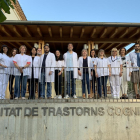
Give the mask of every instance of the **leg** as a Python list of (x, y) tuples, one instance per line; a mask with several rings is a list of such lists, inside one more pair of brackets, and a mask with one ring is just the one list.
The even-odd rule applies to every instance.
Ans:
[(62, 77), (62, 73), (59, 77), (59, 95), (62, 95), (62, 90), (61, 87), (62, 89), (61, 85)]
[(70, 71), (68, 71), (66, 72), (67, 80), (67, 93), (70, 97)]
[(47, 96), (48, 98), (52, 96), (51, 95), (52, 91), (51, 93), (52, 87), (51, 86), (51, 82), (47, 82)]
[(23, 76), (22, 79), (22, 84), (21, 97), (25, 97), (26, 91), (27, 82), (28, 76)]
[(118, 98), (120, 98), (120, 78), (117, 74), (115, 77), (116, 92), (117, 99)]
[(58, 94), (58, 70), (55, 70), (55, 90), (57, 96)]
[(97, 87), (98, 91), (98, 94), (101, 98), (102, 96), (102, 80), (101, 82), (102, 78), (103, 77), (98, 77), (97, 79), (98, 83)]
[(116, 96), (115, 81), (115, 76), (113, 74), (111, 77), (110, 75), (110, 80), (111, 92), (113, 98), (117, 97)]
[(103, 84), (104, 97), (107, 97), (107, 84), (108, 76), (103, 76), (102, 84)]
[(4, 83), (3, 78), (4, 80), (4, 75), (2, 74), (0, 74), (0, 99), (3, 99), (4, 95), (2, 94), (4, 93), (3, 90)]
[(40, 97), (45, 98), (45, 73), (41, 73), (41, 82), (39, 82), (39, 87), (40, 93)]
[(89, 75), (90, 74), (86, 73), (86, 80), (88, 92), (89, 96), (90, 94), (90, 84)]
[(82, 86), (82, 93), (85, 94), (85, 73), (83, 73)]
[(74, 77), (73, 79), (74, 73), (75, 72), (71, 71), (71, 75), (72, 85), (72, 96), (71, 94), (72, 98), (75, 94), (76, 96), (76, 79)]
[(15, 76), (15, 83), (14, 92), (14, 96), (19, 98), (20, 96), (20, 76)]

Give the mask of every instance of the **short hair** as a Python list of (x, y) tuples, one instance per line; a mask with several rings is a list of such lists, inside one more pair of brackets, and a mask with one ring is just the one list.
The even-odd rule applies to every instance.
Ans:
[(95, 53), (94, 57), (96, 58), (96, 53), (95, 49), (92, 49), (90, 52), (90, 57), (92, 57), (91, 52), (94, 51)]
[(73, 46), (73, 44), (71, 43), (68, 43), (68, 47), (70, 44)]
[(21, 48), (24, 47), (25, 49), (25, 54), (27, 50), (27, 49), (25, 45), (21, 45), (19, 49), (19, 52), (21, 52)]
[(106, 57), (105, 52), (103, 49), (100, 49), (98, 53), (98, 59), (100, 56), (100, 52), (103, 51), (104, 53), (104, 57)]
[(44, 48), (47, 46), (50, 48), (48, 43), (47, 42), (44, 46)]
[(34, 47), (32, 47), (30, 54), (32, 57), (32, 50), (35, 49), (36, 51), (35, 57), (37, 53), (37, 49)]
[(88, 53), (87, 49), (82, 49), (81, 54), (81, 56), (84, 50), (87, 51), (87, 56), (88, 54)]
[(134, 46), (139, 45), (140, 45), (139, 43), (135, 43)]
[(119, 50), (120, 56), (121, 54), (122, 49), (126, 50), (125, 51), (125, 56), (127, 52), (126, 49), (127, 48), (122, 47), (124, 48), (122, 48)]
[(16, 54), (18, 54), (18, 49), (17, 48), (13, 48), (11, 51), (11, 56), (13, 56), (13, 54), (12, 54), (14, 50), (16, 50)]
[[(1, 48), (1, 53), (3, 53), (3, 48), (6, 47), (8, 49), (7, 45), (2, 45)], [(8, 55), (8, 50), (7, 53)]]
[(112, 55), (112, 51), (116, 50), (117, 51), (118, 51), (117, 48), (112, 48), (111, 53), (111, 57)]

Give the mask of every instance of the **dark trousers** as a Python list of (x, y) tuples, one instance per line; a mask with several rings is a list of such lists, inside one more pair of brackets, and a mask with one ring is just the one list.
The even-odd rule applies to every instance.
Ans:
[(13, 93), (13, 83), (15, 76), (14, 75), (10, 75), (9, 80), (9, 90), (11, 96)]
[(55, 70), (55, 89), (56, 95), (61, 95), (62, 93), (61, 87), (62, 89), (61, 84), (62, 78), (62, 74), (60, 75), (57, 74), (61, 71), (59, 70)]
[(29, 99), (35, 99), (36, 86), (37, 80), (38, 79), (32, 78), (28, 80), (29, 86), (28, 84), (29, 95)]
[(102, 95), (102, 84), (103, 86), (104, 97), (107, 97), (107, 82), (108, 76), (102, 76), (98, 78), (97, 77), (98, 83), (97, 87), (98, 89), (98, 93), (101, 98)]
[(92, 88), (94, 95), (95, 93), (95, 85), (96, 79), (95, 74), (95, 70), (93, 70), (92, 83)]
[(82, 93), (84, 93), (85, 95), (86, 89), (86, 83), (87, 85), (88, 94), (90, 94), (90, 84), (89, 73), (83, 73), (82, 86)]

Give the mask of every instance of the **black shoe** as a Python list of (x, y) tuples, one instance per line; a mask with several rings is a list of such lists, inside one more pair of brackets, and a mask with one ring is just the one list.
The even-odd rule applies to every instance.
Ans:
[(125, 97), (123, 96), (121, 97), (119, 98), (121, 99), (125, 99)]

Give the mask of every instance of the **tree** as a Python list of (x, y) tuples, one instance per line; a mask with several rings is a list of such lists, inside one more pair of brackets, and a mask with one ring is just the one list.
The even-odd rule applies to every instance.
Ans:
[(4, 12), (8, 14), (10, 14), (10, 8), (14, 9), (14, 6), (13, 6), (11, 1), (15, 2), (13, 3), (16, 4), (16, 0), (0, 0), (0, 22), (2, 22), (6, 20), (7, 19), (5, 15), (4, 16)]

